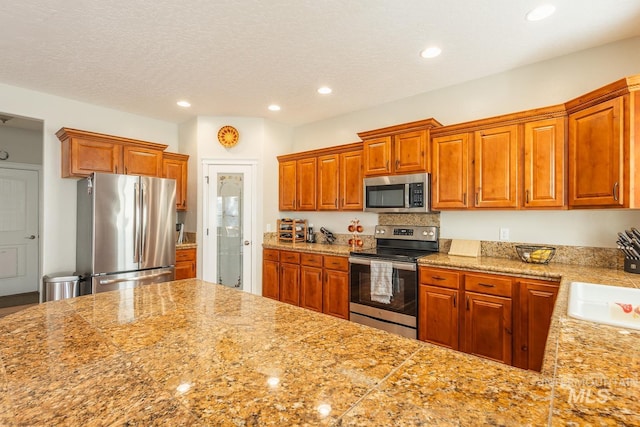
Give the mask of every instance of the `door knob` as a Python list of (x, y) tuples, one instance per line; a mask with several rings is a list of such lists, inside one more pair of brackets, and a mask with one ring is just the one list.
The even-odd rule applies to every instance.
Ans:
[(250, 243), (250, 241), (246, 240), (242, 243), (244, 243), (244, 245), (249, 245)]
[(26, 236), (25, 239), (29, 239), (32, 240), (36, 238), (36, 236), (34, 235), (29, 235), (31, 236)]

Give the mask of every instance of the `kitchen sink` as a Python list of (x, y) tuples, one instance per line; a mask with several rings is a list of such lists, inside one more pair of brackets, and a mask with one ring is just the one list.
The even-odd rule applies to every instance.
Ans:
[(615, 326), (640, 330), (640, 289), (613, 286), (581, 282), (572, 282), (570, 286), (568, 316), (575, 318)]

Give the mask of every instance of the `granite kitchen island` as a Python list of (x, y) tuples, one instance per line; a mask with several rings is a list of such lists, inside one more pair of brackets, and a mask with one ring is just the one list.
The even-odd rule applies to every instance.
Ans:
[[(214, 425), (233, 426), (272, 425), (277, 426), (300, 425), (406, 426), (419, 425), (564, 425), (569, 422), (628, 425), (640, 425), (639, 333), (617, 334), (617, 329), (583, 322), (567, 322), (555, 318), (543, 374), (523, 370), (391, 334), (254, 295), (194, 279), (190, 279), (42, 304), (0, 320), (0, 426), (68, 425)], [(609, 380), (627, 378), (626, 389), (618, 382), (605, 402), (582, 401), (569, 406), (558, 375), (585, 377), (584, 366), (556, 359), (562, 348), (580, 350), (584, 358), (598, 349), (598, 360), (585, 361), (600, 367)], [(582, 341), (584, 329), (574, 335), (574, 328), (593, 328), (591, 341), (571, 342), (576, 336)], [(619, 335), (620, 341), (608, 344), (603, 328)]]

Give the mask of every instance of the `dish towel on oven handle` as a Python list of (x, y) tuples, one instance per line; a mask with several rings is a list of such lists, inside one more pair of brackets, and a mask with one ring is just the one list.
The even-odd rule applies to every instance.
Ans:
[(392, 262), (371, 260), (370, 268), (371, 286), (371, 296), (370, 294), (371, 301), (387, 304), (391, 304), (391, 297), (393, 294), (392, 290), (393, 282), (392, 278), (393, 270), (393, 266)]

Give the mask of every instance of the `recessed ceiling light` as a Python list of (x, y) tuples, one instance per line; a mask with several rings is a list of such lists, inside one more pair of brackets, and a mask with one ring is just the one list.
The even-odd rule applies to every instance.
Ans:
[(177, 102), (177, 105), (181, 107), (185, 107), (186, 108), (191, 106), (191, 105), (188, 101), (182, 100)]
[(554, 5), (548, 4), (544, 4), (537, 7), (530, 11), (526, 15), (526, 19), (529, 21), (538, 21), (546, 18), (550, 16), (554, 13), (556, 9)]
[(433, 58), (439, 56), (442, 52), (440, 48), (436, 46), (432, 46), (422, 51), (420, 55), (424, 58)]
[(280, 111), (281, 109), (280, 105), (272, 104), (268, 106), (268, 109), (271, 111)]
[(316, 91), (320, 94), (322, 94), (324, 95), (332, 93), (332, 89), (328, 87), (324, 86), (322, 87), (321, 87)]

